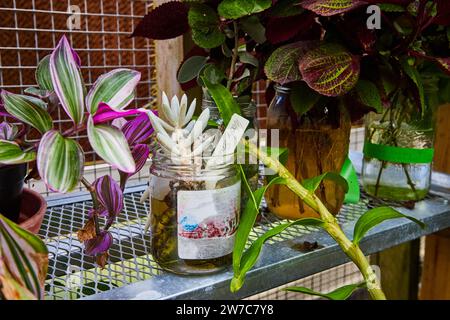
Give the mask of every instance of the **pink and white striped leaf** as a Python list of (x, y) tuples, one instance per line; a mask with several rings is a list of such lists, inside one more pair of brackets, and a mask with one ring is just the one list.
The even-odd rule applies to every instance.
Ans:
[(115, 168), (128, 173), (134, 172), (136, 167), (129, 147), (126, 139), (123, 133), (118, 129), (114, 127), (105, 125), (94, 125), (93, 119), (91, 116), (88, 120), (87, 130), (90, 143), (95, 152), (104, 160)]
[(83, 151), (79, 144), (73, 139), (63, 137), (58, 131), (53, 130), (46, 133), (42, 138), (39, 145), (37, 157), (37, 166), (40, 176), (50, 189), (56, 191), (63, 193), (69, 192), (76, 188), (82, 176), (84, 165), (84, 158)]
[(126, 181), (132, 176), (141, 170), (144, 166), (149, 157), (150, 152), (150, 148), (145, 144), (139, 144), (135, 146), (134, 146), (132, 150), (132, 155), (136, 165), (136, 169), (135, 172), (131, 173), (127, 173), (119, 171), (122, 186), (123, 185), (125, 185)]
[(311, 50), (301, 57), (299, 61), (299, 68), (303, 79), (312, 89), (325, 96), (340, 96), (351, 90), (356, 84), (358, 80), (360, 71), (360, 63), (359, 58), (349, 53), (343, 46), (336, 44), (325, 44), (317, 48)]
[(1, 96), (3, 100), (4, 106), (7, 112), (19, 120), (37, 129), (42, 134), (53, 128), (52, 119), (46, 109), (46, 103), (39, 99), (34, 97), (16, 94), (3, 90), (2, 89)]
[(0, 123), (0, 140), (3, 140), (12, 141), (16, 138), (19, 131), (17, 126), (9, 123), (7, 122), (4, 122)]
[(95, 125), (96, 125), (111, 121), (116, 119), (134, 115), (145, 113), (145, 112), (138, 109), (122, 110), (116, 110), (110, 107), (108, 104), (101, 102), (99, 105), (97, 110), (93, 116), (93, 120)]
[[(140, 144), (146, 142), (150, 137), (154, 131), (151, 124), (150, 120), (147, 114), (145, 113), (140, 115), (134, 119), (129, 121), (125, 123), (121, 130), (124, 134), (130, 146), (132, 146), (136, 144)], [(157, 112), (153, 111), (155, 114)]]
[(79, 61), (65, 36), (64, 35), (51, 55), (49, 63), (53, 87), (57, 95), (62, 106), (75, 125), (80, 125), (83, 120), (85, 88), (79, 67)]
[(91, 115), (95, 114), (101, 102), (108, 104), (113, 110), (120, 110), (129, 105), (134, 98), (134, 90), (140, 79), (141, 75), (139, 72), (133, 70), (120, 68), (122, 69), (117, 69), (100, 76), (94, 84), (86, 98), (86, 106), (88, 111)]
[(300, 4), (304, 9), (310, 10), (321, 16), (331, 16), (343, 13), (349, 11), (366, 4), (364, 1), (356, 0), (303, 0)]
[(123, 199), (124, 201), (123, 193), (119, 185), (110, 175), (106, 175), (97, 179), (93, 184), (99, 203), (107, 212), (109, 217), (114, 217), (118, 215), (123, 209)]
[(17, 143), (10, 141), (0, 140), (0, 164), (10, 165), (15, 164), (27, 163), (32, 161), (36, 159), (36, 153), (32, 151), (30, 152), (24, 152)]
[(47, 274), (48, 262), (48, 252), (47, 248), (41, 239), (37, 236), (21, 228), (0, 214), (0, 292), (7, 300), (24, 299), (44, 299), (44, 282)]
[(91, 256), (96, 256), (103, 253), (107, 252), (111, 246), (113, 242), (113, 238), (110, 232), (106, 231), (102, 231), (101, 233), (94, 238), (85, 242), (85, 253)]

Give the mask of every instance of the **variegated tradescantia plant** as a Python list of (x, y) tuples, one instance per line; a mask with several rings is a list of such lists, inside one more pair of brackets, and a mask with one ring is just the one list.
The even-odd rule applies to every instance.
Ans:
[[(74, 190), (81, 182), (92, 195), (93, 208), (89, 213), (89, 220), (83, 229), (78, 232), (79, 239), (85, 243), (86, 253), (95, 256), (100, 265), (105, 265), (108, 250), (112, 243), (112, 237), (108, 230), (123, 207), (123, 192), (127, 179), (140, 170), (144, 165), (150, 152), (147, 142), (152, 132), (151, 124), (145, 110), (125, 109), (134, 99), (135, 88), (140, 79), (140, 72), (128, 69), (117, 69), (100, 76), (88, 92), (84, 83), (80, 67), (80, 59), (64, 35), (54, 51), (40, 62), (36, 71), (37, 88), (29, 88), (24, 91), (30, 95), (17, 94), (2, 90), (1, 97), (0, 116), (6, 117), (7, 121), (0, 123), (0, 165), (11, 165), (25, 163), (31, 163), (32, 170), (29, 176), (41, 178), (51, 190), (64, 193)], [(91, 184), (83, 176), (85, 161), (83, 149), (73, 137), (86, 133), (93, 151), (120, 173), (120, 182), (114, 181), (111, 176), (101, 177)], [(73, 125), (70, 129), (63, 131), (54, 126), (51, 114), (56, 108), (61, 108), (69, 117)], [(130, 121), (123, 120), (121, 128), (111, 123), (116, 119), (135, 115), (139, 115)], [(28, 142), (26, 133), (31, 130), (38, 135), (38, 141)], [(99, 217), (106, 217), (105, 228), (100, 228)]]

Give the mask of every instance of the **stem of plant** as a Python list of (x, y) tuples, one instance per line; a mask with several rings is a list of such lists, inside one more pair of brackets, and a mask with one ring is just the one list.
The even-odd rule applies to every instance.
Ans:
[(286, 179), (286, 186), (298, 196), (315, 211), (319, 214), (324, 223), (324, 229), (339, 245), (347, 256), (353, 261), (360, 271), (366, 283), (370, 296), (375, 300), (385, 300), (386, 298), (376, 274), (364, 254), (358, 246), (350, 241), (340, 227), (336, 219), (328, 210), (319, 198), (315, 194), (310, 192), (301, 185), (296, 179), (279, 161), (272, 158), (255, 145), (243, 139), (242, 142), (247, 147), (249, 152), (263, 162), (265, 166), (277, 173), (280, 177)]
[(227, 83), (227, 89), (230, 90), (233, 78), (235, 71), (238, 54), (238, 48), (239, 44), (238, 31), (239, 33), (237, 22), (233, 20), (234, 35), (235, 45), (233, 49), (232, 61), (231, 63), (229, 75)]
[[(98, 202), (97, 197), (95, 193), (95, 190), (92, 185), (88, 182), (86, 178), (82, 177), (81, 180), (81, 182), (85, 187), (91, 195), (92, 200), (94, 209), (96, 209), (98, 208)], [(100, 228), (98, 218), (96, 211), (97, 210), (94, 210), (93, 216), (97, 237), (100, 233)]]

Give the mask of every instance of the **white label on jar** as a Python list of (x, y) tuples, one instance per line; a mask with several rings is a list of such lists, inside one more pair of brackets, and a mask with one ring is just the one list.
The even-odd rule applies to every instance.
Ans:
[(231, 253), (233, 249), (235, 235), (238, 224), (238, 220), (240, 208), (241, 183), (239, 182), (229, 187), (212, 190), (186, 191), (178, 191), (177, 198), (178, 238), (178, 256), (182, 259), (210, 259), (222, 257)]

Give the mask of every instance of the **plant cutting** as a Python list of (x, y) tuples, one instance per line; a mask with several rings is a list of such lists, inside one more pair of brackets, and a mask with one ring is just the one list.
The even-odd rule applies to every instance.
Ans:
[[(149, 113), (159, 147), (151, 161), (149, 193), (151, 209), (147, 226), (151, 226), (153, 256), (157, 263), (166, 270), (179, 274), (207, 274), (218, 271), (231, 264), (233, 245), (239, 218), (241, 186), (240, 176), (235, 164), (235, 149), (239, 140), (248, 124), (247, 120), (241, 117), (234, 118), (232, 129), (226, 128), (222, 136), (210, 130), (206, 130), (210, 115), (209, 109), (204, 109), (197, 119), (192, 119), (196, 105), (195, 99), (187, 109), (187, 96), (184, 94), (180, 102), (175, 95), (170, 101), (163, 92), (159, 116)], [(234, 131), (237, 126), (240, 130)]]
[[(123, 192), (127, 180), (144, 166), (150, 151), (146, 143), (153, 132), (147, 115), (141, 115), (122, 124), (121, 128), (110, 123), (116, 119), (140, 114), (139, 110), (124, 110), (134, 98), (134, 90), (140, 78), (140, 73), (127, 69), (117, 69), (100, 76), (87, 93), (80, 69), (81, 62), (79, 56), (71, 47), (66, 37), (63, 36), (54, 51), (40, 62), (36, 71), (36, 80), (39, 87), (25, 90), (29, 95), (14, 94), (5, 90), (1, 90), (2, 107), (1, 114), (13, 121), (1, 123), (2, 131), (0, 142), (0, 164), (7, 165), (29, 164), (31, 169), (27, 178), (41, 178), (51, 190), (62, 193), (71, 192), (81, 183), (92, 195), (93, 208), (87, 213), (89, 217), (87, 223), (78, 233), (79, 240), (84, 242), (86, 253), (95, 257), (99, 265), (104, 266), (108, 257), (107, 253), (114, 239), (108, 230), (123, 208)], [(86, 132), (91, 148), (107, 163), (119, 170), (121, 181), (117, 182), (109, 175), (100, 177), (91, 183), (82, 175), (85, 163), (84, 150), (74, 138)], [(59, 108), (67, 114), (72, 124), (71, 128), (64, 131), (54, 126), (51, 115), (52, 111)], [(27, 139), (29, 133), (38, 136), (36, 140), (31, 141)], [(99, 220), (104, 218), (106, 222), (102, 228)]]
[[(371, 110), (382, 111), (383, 101), (376, 84), (372, 79), (370, 53), (374, 48), (376, 40), (374, 33), (367, 31), (364, 11), (368, 4), (376, 1), (353, 1), (343, 4), (334, 0), (282, 1), (252, 1), (224, 0), (191, 4), (175, 2), (157, 7), (145, 17), (133, 34), (159, 40), (175, 37), (191, 31), (193, 40), (200, 48), (195, 48), (180, 69), (180, 74), (186, 75), (186, 70), (191, 70), (190, 77), (178, 77), (183, 82), (195, 85), (196, 81), (205, 86), (221, 111), (224, 122), (228, 123), (232, 114), (240, 113), (239, 104), (232, 98), (236, 93), (234, 84), (238, 70), (245, 70), (249, 55), (257, 60), (255, 76), (248, 79), (252, 82), (265, 76), (262, 71), (264, 65), (267, 78), (282, 85), (289, 84), (292, 93), (286, 106), (287, 117), (293, 122), (300, 120), (317, 126), (322, 118), (342, 112), (344, 118), (347, 114), (354, 119)], [(362, 272), (365, 285), (373, 299), (385, 299), (384, 294), (373, 270), (359, 247), (359, 242), (368, 230), (385, 220), (406, 217), (423, 226), (421, 222), (386, 207), (374, 209), (363, 215), (356, 224), (352, 242), (344, 234), (332, 212), (320, 197), (322, 180), (331, 180), (346, 191), (348, 187), (344, 179), (334, 172), (323, 172), (317, 177), (302, 177), (301, 182), (279, 161), (251, 143), (244, 141), (249, 152), (257, 157), (278, 175), (262, 188), (255, 191), (242, 214), (233, 254), (233, 267), (235, 276), (231, 284), (231, 291), (239, 290), (243, 284), (246, 272), (254, 265), (264, 242), (268, 239), (294, 224), (314, 226), (324, 228)], [(257, 213), (266, 189), (277, 184), (285, 186), (295, 194), (295, 198), (316, 213), (316, 217), (299, 219), (272, 229), (255, 241), (245, 250), (249, 233), (255, 222)], [(344, 288), (326, 296), (332, 298), (348, 297), (349, 293), (358, 286)], [(304, 288), (294, 289), (310, 294), (314, 292)], [(166, 24), (168, 15), (178, 18)], [(391, 10), (397, 6), (386, 5), (384, 10)], [(245, 176), (241, 175), (244, 186), (248, 187)], [(240, 58), (239, 52), (244, 52), (245, 59)], [(338, 166), (338, 172), (346, 158)], [(325, 147), (324, 152), (331, 151)]]

